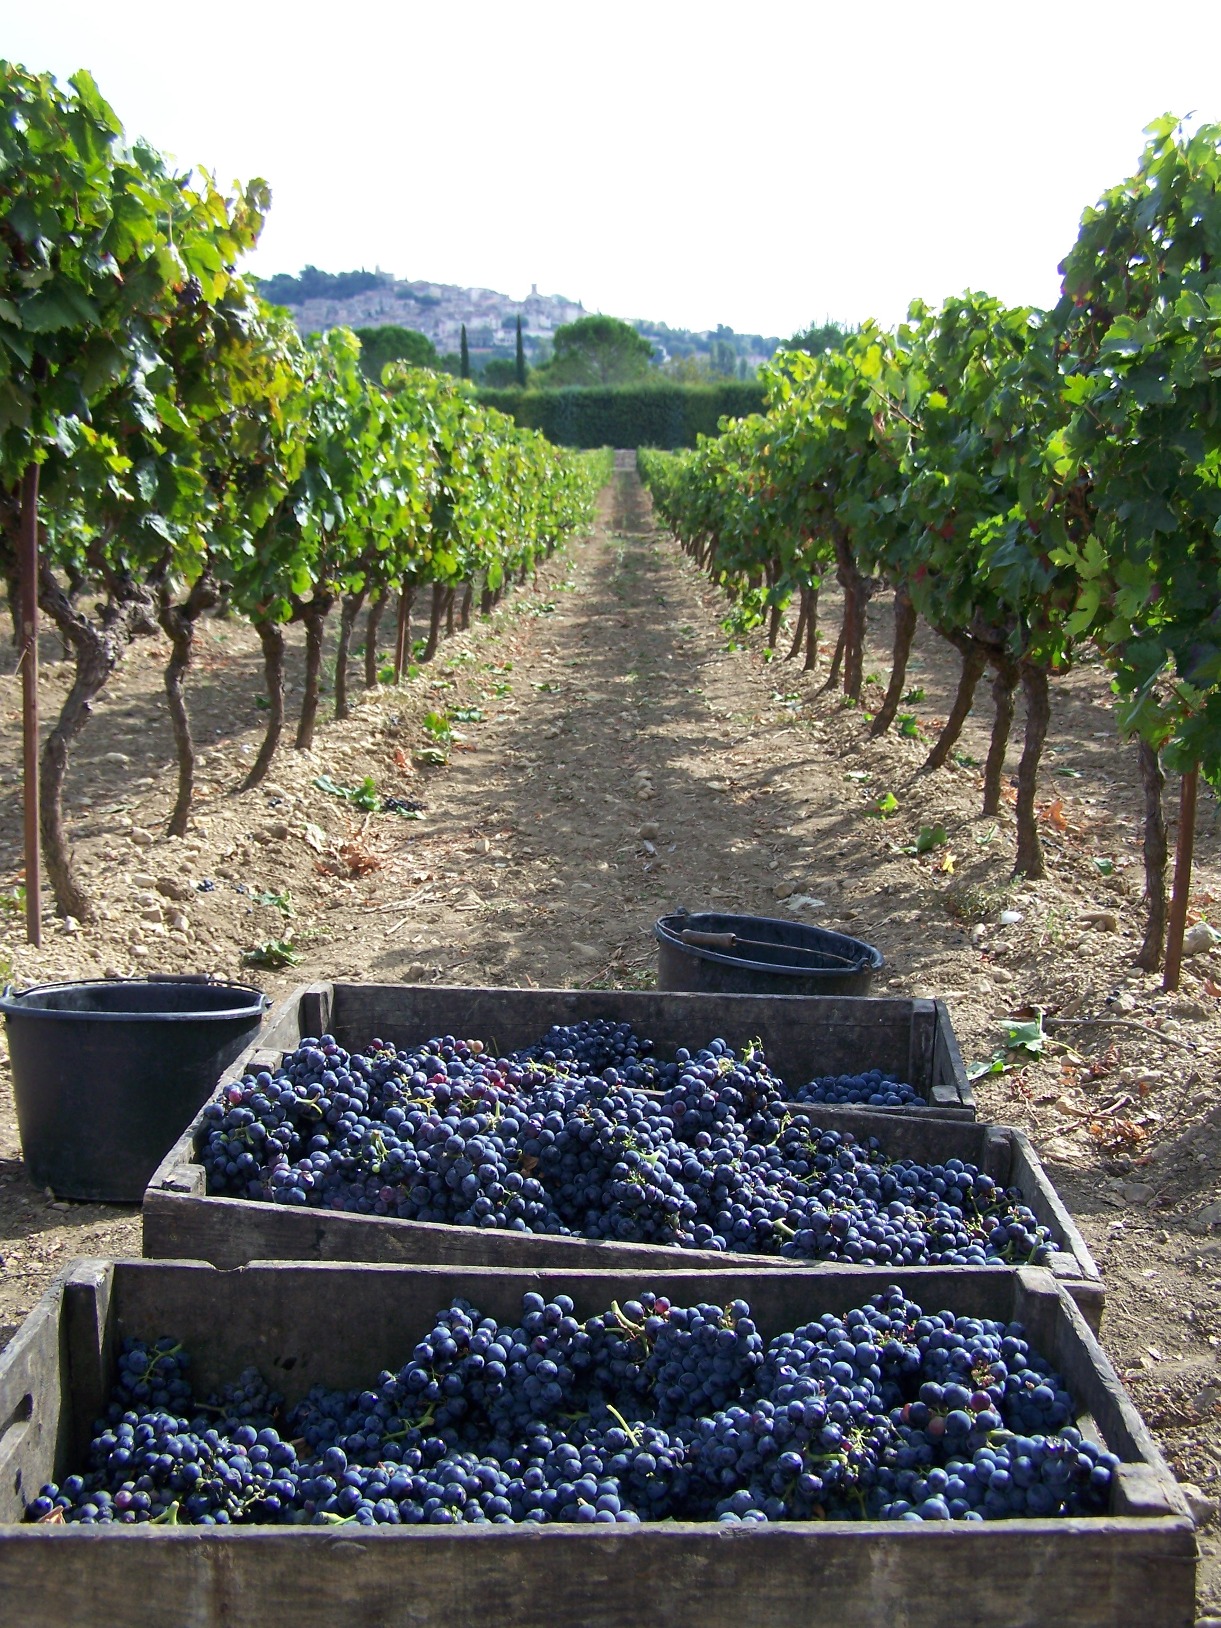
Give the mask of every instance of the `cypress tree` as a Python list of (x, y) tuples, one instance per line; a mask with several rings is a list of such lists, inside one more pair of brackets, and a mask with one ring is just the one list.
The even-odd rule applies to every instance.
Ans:
[(471, 376), (470, 361), (467, 334), (465, 324), (462, 324), (460, 338), (460, 377), (468, 380)]
[(516, 374), (517, 384), (524, 389), (527, 382), (527, 375), (520, 312), (516, 319)]

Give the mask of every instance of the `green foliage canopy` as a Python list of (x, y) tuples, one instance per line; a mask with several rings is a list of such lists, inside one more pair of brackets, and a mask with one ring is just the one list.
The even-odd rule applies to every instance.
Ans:
[(1136, 176), (1111, 190), (1084, 216), (1079, 238), (1063, 264), (1064, 296), (1056, 315), (1063, 328), (1063, 394), (1069, 417), (1064, 437), (1052, 451), (1064, 503), (1088, 488), (1093, 523), (1086, 534), (1064, 538), (1060, 553), (1085, 585), (1077, 625), (1095, 635), (1127, 700), (1127, 719), (1154, 743), (1169, 741), (1175, 767), (1199, 763), (1213, 782), (1221, 782), (1221, 124), (1202, 125), (1190, 133), (1169, 115), (1152, 124)]
[(547, 387), (586, 386), (609, 386), (637, 381), (647, 376), (651, 370), (652, 345), (629, 324), (612, 317), (591, 315), (557, 328), (554, 335), (552, 361), (536, 374), (539, 383)]
[(0, 223), (0, 485), (9, 495), (28, 462), (55, 454), (69, 461), (101, 402), (121, 392), (127, 421), (146, 434), (182, 420), (182, 403), (176, 403), (167, 337), (198, 308), (208, 310), (226, 298), (237, 257), (254, 243), (268, 201), (267, 188), (257, 181), (238, 200), (225, 200), (208, 178), (175, 176), (147, 144), (127, 145), (119, 121), (87, 73), (76, 74), (65, 89), (50, 76), (0, 62), (0, 173), (5, 179)]
[(805, 328), (797, 331), (787, 342), (784, 348), (796, 351), (804, 351), (812, 355), (820, 355), (826, 352), (842, 349), (854, 330), (827, 317), (822, 323), (811, 323)]
[(513, 359), (502, 357), (492, 357), (484, 364), (480, 377), (481, 384), (494, 388), (513, 388), (519, 385), (519, 372), (518, 363)]
[(423, 333), (396, 324), (373, 327), (365, 327), (354, 330), (361, 345), (360, 367), (367, 377), (380, 383), (384, 367), (391, 362), (404, 362), (412, 366), (436, 368), (440, 362), (434, 343)]

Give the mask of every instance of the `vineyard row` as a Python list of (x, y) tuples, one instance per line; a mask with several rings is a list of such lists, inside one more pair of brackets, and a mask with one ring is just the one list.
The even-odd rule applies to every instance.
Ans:
[[(983, 812), (997, 813), (1017, 688), (1025, 701), (1025, 739), (1017, 779), (1017, 872), (1036, 879), (1046, 872), (1034, 804), (1053, 681), (1088, 649), (1101, 653), (1119, 697), (1120, 728), (1137, 736), (1145, 788), (1148, 926), (1139, 962), (1176, 979), (1186, 907), (1197, 778), (1221, 779), (1221, 126), (1186, 131), (1170, 117), (1152, 126), (1138, 172), (1085, 212), (1077, 241), (1062, 264), (1062, 297), (1054, 309), (1012, 308), (980, 292), (950, 298), (938, 311), (917, 302), (893, 332), (869, 322), (837, 351), (781, 353), (770, 366), (765, 413), (729, 422), (690, 453), (640, 452), (639, 465), (659, 515), (732, 600), (737, 627), (765, 626), (774, 648), (786, 604), (800, 606), (791, 654), (816, 662), (819, 586), (833, 571), (843, 592), (843, 623), (828, 683), (861, 702), (866, 603), (883, 588), (894, 594), (894, 649), (888, 691), (870, 726), (876, 737), (896, 720), (918, 616), (959, 650), (962, 667), (956, 699), (926, 767), (946, 764), (984, 674), (991, 670), (995, 720), (984, 775)], [(1175, 888), (1167, 922), (1163, 763), (1184, 775)]]

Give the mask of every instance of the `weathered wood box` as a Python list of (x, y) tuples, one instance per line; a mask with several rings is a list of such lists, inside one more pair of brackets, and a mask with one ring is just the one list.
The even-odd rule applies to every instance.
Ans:
[(359, 1048), (375, 1036), (398, 1043), (413, 1043), (446, 1034), (479, 1039), (501, 1053), (537, 1042), (551, 1025), (601, 1018), (630, 1022), (637, 1034), (654, 1042), (657, 1056), (670, 1060), (679, 1046), (701, 1046), (718, 1036), (737, 1047), (760, 1038), (771, 1068), (794, 1088), (818, 1076), (878, 1067), (909, 1083), (924, 1096), (928, 1108), (879, 1111), (975, 1116), (975, 1104), (945, 1002), (928, 999), (735, 995), (612, 990), (598, 991), (361, 984), (336, 982), (300, 986), (279, 1003), (255, 1043), (262, 1050), (291, 1050), (303, 1036), (332, 1032), (342, 1046)]
[[(76, 1262), (43, 1299), (0, 1360), (0, 1620), (27, 1628), (87, 1622), (94, 1628), (328, 1628), (353, 1621), (385, 1628), (448, 1628), (493, 1617), (500, 1628), (613, 1628), (663, 1622), (670, 1628), (841, 1628), (849, 1622), (940, 1628), (950, 1621), (978, 1628), (1191, 1628), (1197, 1551), (1192, 1520), (1173, 1478), (1072, 1299), (1039, 1269), (786, 1270), (564, 1272), (265, 1263), (226, 1273), (195, 1262)], [(583, 1317), (648, 1287), (680, 1303), (747, 1298), (764, 1337), (859, 1303), (892, 1281), (924, 1307), (1023, 1322), (1031, 1341), (1063, 1374), (1082, 1412), (1081, 1425), (1123, 1459), (1107, 1516), (980, 1523), (780, 1523), (751, 1528), (684, 1522), (627, 1527), (82, 1527), (16, 1524), (42, 1484), (82, 1466), (94, 1419), (107, 1397), (122, 1337), (175, 1334), (192, 1352), (197, 1395), (255, 1363), (292, 1402), (316, 1383), (354, 1387), (405, 1361), (437, 1309), (459, 1294), (490, 1315), (517, 1316), (522, 1292), (569, 1293)]]
[[(194, 1258), (228, 1269), (260, 1258), (541, 1268), (626, 1267), (649, 1269), (670, 1260), (688, 1267), (722, 1265), (725, 1255), (663, 1246), (520, 1233), (360, 1215), (209, 1196), (198, 1152), (207, 1130), (198, 1116), (153, 1175), (143, 1205), (143, 1251), (147, 1258)], [(875, 1029), (896, 1046), (896, 1014), (870, 1014), (871, 1007), (904, 1008), (910, 1030), (923, 1003), (824, 998), (641, 994), (637, 992), (504, 991), (322, 984), (294, 992), (261, 1035), (257, 1046), (237, 1060), (224, 1078), (239, 1077), (249, 1063), (274, 1067), (302, 1036), (333, 1032), (342, 1044), (362, 1044), (372, 1037), (405, 1042), (444, 1033), (490, 1037), (503, 1050), (538, 1039), (551, 1022), (599, 1016), (629, 1019), (663, 1051), (698, 1033), (745, 1039), (760, 1033), (773, 1008), (835, 1008), (839, 1015), (832, 1030), (835, 1046), (860, 1045)], [(1087, 1245), (1049, 1181), (1027, 1137), (1015, 1129), (930, 1111), (901, 1112), (815, 1105), (820, 1122), (860, 1137), (877, 1136), (888, 1157), (940, 1162), (953, 1156), (975, 1164), (1004, 1184), (1015, 1186), (1060, 1247), (1051, 1269), (1071, 1290), (1093, 1328), (1100, 1326), (1104, 1287)], [(792, 1265), (779, 1256), (734, 1256), (754, 1269)], [(797, 1046), (787, 1009), (775, 1032), (782, 1045)], [(763, 1029), (764, 1044), (772, 1056), (772, 1035)]]

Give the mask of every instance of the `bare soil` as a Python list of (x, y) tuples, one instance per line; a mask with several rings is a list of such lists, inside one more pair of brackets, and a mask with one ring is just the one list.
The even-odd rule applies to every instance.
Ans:
[[(188, 698), (204, 757), (197, 813), (185, 840), (162, 835), (173, 798), (172, 744), (161, 695), (162, 645), (138, 645), (97, 707), (70, 769), (67, 805), (76, 857), (99, 902), (96, 924), (47, 921), (44, 949), (29, 950), (17, 908), (0, 908), (0, 974), (18, 984), (54, 978), (194, 970), (257, 982), (275, 996), (308, 977), (563, 987), (650, 987), (655, 977), (654, 919), (677, 906), (800, 916), (878, 944), (887, 962), (875, 992), (945, 996), (968, 1063), (1001, 1054), (1007, 1070), (977, 1083), (982, 1113), (1028, 1130), (1093, 1248), (1109, 1287), (1102, 1338), (1181, 1480), (1200, 1491), (1200, 1613), (1221, 1613), (1221, 1081), (1221, 952), (1192, 956), (1175, 994), (1132, 965), (1142, 926), (1141, 799), (1133, 747), (1118, 741), (1105, 674), (1087, 663), (1056, 684), (1040, 800), (1050, 876), (1037, 884), (1012, 878), (1013, 817), (978, 816), (991, 710), (982, 691), (954, 764), (930, 776), (918, 770), (954, 694), (957, 656), (923, 629), (911, 665), (907, 733), (869, 741), (865, 717), (782, 657), (727, 641), (722, 597), (655, 527), (626, 456), (596, 528), (399, 687), (360, 692), (352, 719), (321, 726), (314, 753), (283, 747), (263, 788), (237, 790), (262, 735), (258, 643), (239, 621), (209, 620)], [(6, 1059), (0, 1062), (0, 1344), (64, 1263), (78, 1254), (138, 1254), (137, 1209), (69, 1203), (32, 1187), (22, 1163)], [(20, 697), (11, 652), (0, 678), (0, 897), (20, 877)], [(1193, 916), (1221, 915), (1221, 810), (1208, 792), (1199, 807)], [(365, 811), (313, 784), (318, 776), (424, 802), (422, 820)], [(1003, 1053), (1004, 1023), (1039, 1009), (1062, 1020), (1038, 1058)], [(888, 668), (889, 606), (870, 606), (869, 693), (880, 700)], [(447, 713), (456, 732), (443, 766), (425, 763), (425, 715)], [(242, 956), (289, 933), (299, 966), (258, 972)], [(43, 710), (59, 704), (70, 670), (48, 640)], [(941, 826), (946, 840), (914, 853), (920, 829)], [(289, 673), (299, 698), (303, 650), (293, 645)], [(898, 803), (886, 819), (869, 812), (885, 791)], [(834, 595), (825, 594), (828, 634), (836, 633)], [(1006, 772), (1016, 774), (1021, 710)]]

